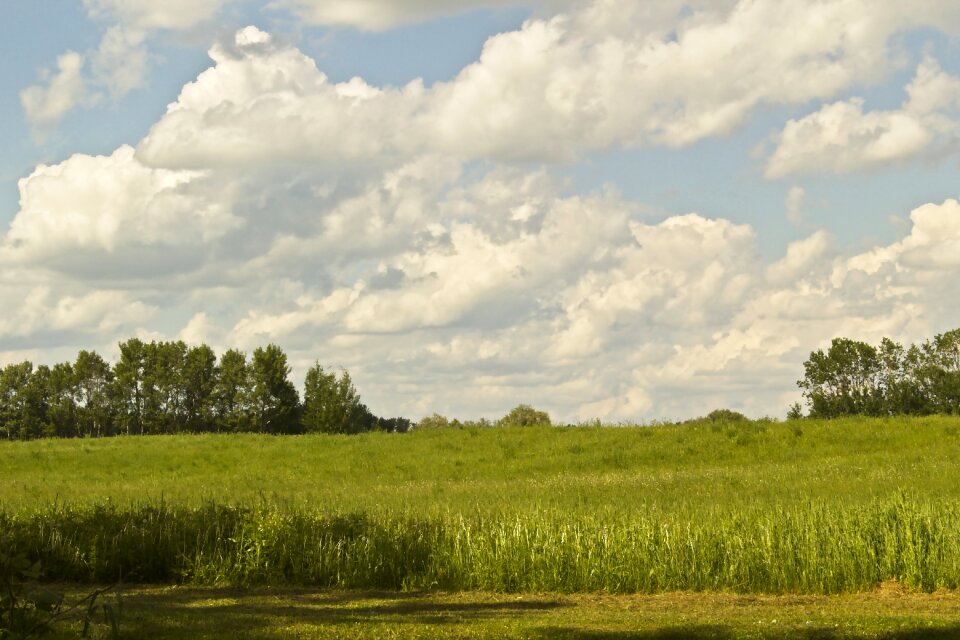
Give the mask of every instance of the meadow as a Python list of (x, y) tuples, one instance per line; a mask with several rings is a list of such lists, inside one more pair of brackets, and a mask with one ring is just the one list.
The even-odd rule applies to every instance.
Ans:
[(116, 581), (206, 585), (296, 585), (356, 589), (585, 593), (651, 593), (691, 591), (784, 594), (861, 593), (891, 580), (917, 592), (957, 588), (960, 578), (960, 427), (956, 418), (929, 418), (724, 422), (638, 427), (477, 428), (350, 436), (168, 436), (0, 443), (0, 522), (12, 547), (40, 560), (49, 579), (96, 583)]

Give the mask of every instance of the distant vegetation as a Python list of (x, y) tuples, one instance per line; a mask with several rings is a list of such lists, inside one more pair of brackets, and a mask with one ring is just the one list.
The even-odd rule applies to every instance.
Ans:
[[(208, 345), (190, 346), (181, 341), (147, 343), (135, 338), (119, 344), (120, 357), (112, 366), (94, 351), (81, 351), (74, 362), (35, 366), (29, 360), (0, 368), (0, 439), (21, 440), (49, 437), (88, 437), (193, 433), (354, 434), (372, 431), (405, 432), (414, 427), (421, 429), (552, 425), (549, 414), (522, 403), (498, 420), (462, 421), (434, 413), (413, 424), (406, 418), (378, 418), (363, 404), (348, 372), (325, 371), (318, 362), (306, 374), (302, 398), (290, 380), (286, 354), (276, 344), (255, 349), (249, 359), (245, 353), (231, 348), (218, 358)], [(877, 347), (847, 338), (835, 338), (827, 350), (815, 350), (803, 364), (804, 376), (798, 383), (806, 400), (808, 418), (835, 418), (846, 416), (960, 415), (960, 332), (959, 328), (908, 348), (885, 337)], [(743, 414), (725, 408), (686, 423), (748, 420)], [(799, 402), (789, 409), (788, 419), (805, 417)]]
[[(819, 350), (813, 352), (804, 364), (805, 376), (798, 383), (806, 398), (810, 417), (833, 418), (852, 415), (879, 416), (908, 415), (960, 415), (960, 329), (937, 335), (931, 340), (906, 347), (885, 337), (878, 346), (845, 338), (835, 338), (826, 352)], [(794, 406), (789, 417), (798, 417), (803, 414), (800, 406)]]
[(316, 364), (307, 373), (303, 403), (290, 379), (286, 354), (276, 345), (255, 349), (251, 358), (239, 350), (228, 350), (218, 358), (208, 345), (188, 347), (183, 341), (146, 343), (135, 338), (119, 344), (120, 356), (113, 367), (94, 351), (81, 351), (74, 362), (61, 363), (51, 367), (24, 362), (5, 366), (0, 373), (0, 439), (30, 439), (44, 437), (94, 437), (118, 435), (251, 432), (277, 434), (313, 432), (348, 433), (407, 430), (411, 424), (403, 418), (386, 419), (375, 416), (362, 403), (346, 370), (337, 375)]

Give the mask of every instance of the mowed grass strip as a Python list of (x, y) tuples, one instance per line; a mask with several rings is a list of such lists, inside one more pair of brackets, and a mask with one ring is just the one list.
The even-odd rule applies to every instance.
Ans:
[[(332, 591), (269, 589), (133, 587), (122, 591), (121, 637), (204, 640), (293, 638), (310, 639), (417, 639), (472, 638), (546, 640), (754, 639), (759, 638), (944, 640), (960, 636), (960, 596), (954, 593), (923, 595), (905, 592), (896, 585), (869, 593), (841, 596), (740, 596), (728, 594), (675, 593), (651, 596), (571, 595), (471, 593)], [(99, 623), (91, 630), (93, 637), (109, 637), (109, 627)], [(65, 625), (54, 638), (74, 637), (79, 628)], [(81, 590), (73, 590), (70, 596), (79, 597)]]

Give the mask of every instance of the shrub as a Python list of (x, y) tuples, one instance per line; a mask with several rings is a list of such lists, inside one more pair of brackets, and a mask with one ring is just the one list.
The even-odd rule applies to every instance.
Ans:
[(445, 428), (451, 426), (451, 424), (448, 418), (437, 413), (433, 413), (432, 415), (422, 418), (415, 426), (416, 430), (427, 429)]
[(551, 426), (551, 421), (549, 415), (545, 412), (536, 410), (529, 405), (521, 404), (514, 408), (506, 415), (498, 421), (498, 426)]

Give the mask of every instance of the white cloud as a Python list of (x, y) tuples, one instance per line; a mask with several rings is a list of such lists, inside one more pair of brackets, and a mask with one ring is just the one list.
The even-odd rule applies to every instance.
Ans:
[(334, 2), (327, 0), (276, 0), (273, 5), (290, 7), (305, 21), (310, 23), (337, 26), (352, 26), (370, 30), (383, 30), (402, 24), (479, 8), (538, 4), (538, 0), (338, 0)]
[(132, 147), (123, 146), (109, 156), (89, 156), (78, 154), (57, 165), (40, 165), (31, 175), (19, 181), (21, 209), (0, 242), (0, 260), (54, 264), (63, 257), (86, 251), (113, 253), (151, 245), (199, 245), (217, 238), (240, 225), (241, 221), (232, 214), (229, 192), (205, 193), (194, 185), (205, 177), (201, 172), (175, 171), (148, 168), (136, 161)]
[(38, 139), (43, 139), (67, 113), (80, 106), (88, 106), (100, 101), (104, 90), (115, 100), (144, 85), (147, 79), (149, 55), (145, 41), (156, 29), (179, 30), (192, 28), (212, 18), (228, 0), (122, 0), (83, 0), (89, 17), (111, 21), (97, 48), (83, 55), (69, 50), (57, 58), (58, 71), (54, 74), (47, 73), (46, 84), (33, 85), (20, 92), (21, 103)]
[(209, 53), (217, 65), (184, 87), (179, 97), (139, 146), (137, 155), (149, 164), (160, 166), (197, 167), (216, 165), (247, 165), (273, 162), (286, 163), (309, 161), (335, 166), (347, 163), (369, 163), (384, 153), (395, 157), (398, 151), (414, 147), (415, 132), (409, 129), (410, 112), (424, 91), (418, 82), (402, 89), (376, 89), (358, 78), (345, 83), (331, 84), (310, 58), (287, 46), (273, 44), (268, 35), (250, 26), (238, 32), (233, 42), (215, 45)]
[(827, 233), (821, 230), (802, 240), (791, 242), (788, 247), (786, 256), (768, 267), (767, 272), (767, 279), (778, 284), (788, 284), (814, 270), (818, 265), (825, 266), (824, 256), (829, 246), (829, 239)]
[(148, 66), (148, 54), (144, 45), (145, 35), (143, 31), (128, 28), (115, 24), (106, 31), (97, 50), (92, 56), (92, 68), (93, 84), (106, 88), (115, 100), (145, 84)]
[(900, 109), (883, 111), (864, 111), (864, 101), (858, 98), (826, 105), (816, 112), (797, 120), (790, 120), (777, 138), (777, 146), (768, 160), (765, 174), (770, 179), (801, 173), (845, 173), (887, 165), (941, 149), (944, 144), (954, 145), (960, 129), (960, 79), (942, 71), (935, 60), (927, 57), (919, 66), (914, 79), (906, 89), (908, 97)]
[[(171, 254), (198, 243), (205, 225), (174, 206), (172, 218), (140, 237), (123, 229), (144, 208), (124, 195), (124, 184), (143, 181), (147, 193), (194, 188), (211, 198), (219, 181), (247, 182), (262, 203), (233, 192), (245, 224), (224, 236), (212, 224), (202, 261), (171, 277), (163, 272), (145, 273), (132, 285), (118, 272), (93, 283), (49, 270), (53, 253), (10, 253), (4, 275), (6, 303), (18, 311), (0, 327), (0, 350), (14, 352), (24, 337), (46, 332), (83, 335), (83, 341), (115, 342), (136, 332), (248, 349), (272, 341), (287, 349), (297, 377), (318, 358), (324, 365), (348, 367), (373, 411), (417, 417), (435, 410), (459, 416), (496, 416), (522, 400), (550, 410), (559, 419), (689, 417), (725, 405), (756, 415), (783, 413), (806, 355), (836, 335), (916, 339), (940, 330), (960, 312), (955, 258), (960, 241), (960, 204), (954, 201), (917, 208), (902, 240), (854, 256), (837, 253), (823, 231), (791, 244), (782, 259), (769, 266), (760, 258), (753, 228), (692, 213), (648, 222), (635, 218), (637, 206), (608, 191), (576, 196), (545, 172), (490, 166), (463, 172), (458, 164), (440, 156), (426, 156), (353, 183), (321, 183), (311, 173), (302, 189), (292, 168), (258, 177), (256, 170), (224, 173), (147, 169), (125, 149), (109, 158), (77, 157), (28, 179), (21, 225), (74, 259), (110, 263), (126, 244), (142, 255), (144, 242), (157, 242)], [(110, 190), (90, 183), (90, 201), (122, 203), (99, 214), (112, 221), (104, 238), (69, 229), (58, 235), (35, 211), (69, 209), (53, 184), (63, 180), (63, 193), (111, 175)], [(97, 217), (87, 211), (84, 228), (95, 228)], [(286, 218), (278, 213), (291, 208), (304, 214)], [(165, 325), (157, 309), (177, 317)], [(45, 271), (25, 261), (42, 258)], [(36, 284), (18, 284), (27, 272)]]
[[(440, 153), (462, 158), (565, 161), (596, 150), (649, 145), (682, 146), (735, 130), (761, 104), (801, 104), (881, 79), (895, 64), (888, 43), (895, 34), (926, 24), (944, 28), (934, 4), (919, 12), (904, 7), (835, 0), (813, 3), (748, 2), (695, 4), (680, 12), (683, 3), (667, 3), (655, 11), (641, 3), (595, 0), (553, 17), (528, 20), (519, 30), (490, 37), (479, 59), (450, 81), (426, 87), (418, 81), (401, 88), (372, 86), (357, 78), (347, 83), (331, 84), (312, 61), (296, 49), (268, 41), (267, 35), (248, 27), (232, 43), (215, 46), (210, 53), (215, 65), (186, 88), (138, 148), (143, 160), (153, 165), (186, 167), (273, 162), (363, 163), (424, 153)], [(902, 153), (905, 145), (924, 145), (924, 129), (912, 125), (911, 117), (876, 117), (864, 125), (872, 137), (869, 152), (882, 161)], [(820, 128), (845, 127), (864, 118), (860, 102), (839, 103), (821, 117)]]
[[(918, 207), (899, 241), (850, 256), (833, 248), (822, 230), (790, 244), (782, 258), (769, 265), (760, 256), (755, 229), (701, 212), (642, 219), (640, 206), (607, 189), (578, 194), (546, 169), (522, 169), (500, 160), (560, 160), (619, 145), (681, 145), (728, 132), (762, 104), (805, 103), (880, 77), (892, 64), (886, 47), (892, 33), (944, 17), (934, 10), (953, 6), (920, 1), (910, 10), (852, 1), (704, 3), (681, 15), (676, 5), (597, 0), (559, 17), (529, 20), (519, 31), (490, 39), (481, 58), (449, 83), (394, 88), (328, 81), (310, 58), (252, 27), (211, 49), (215, 64), (188, 86), (137, 148), (122, 147), (109, 156), (78, 155), (38, 170), (20, 182), (21, 208), (0, 244), (0, 304), (15, 311), (0, 319), (0, 353), (19, 353), (27, 340), (109, 344), (132, 334), (175, 337), (247, 349), (272, 340), (288, 350), (297, 375), (315, 361), (348, 367), (373, 411), (417, 417), (436, 410), (464, 417), (499, 414), (522, 400), (549, 410), (559, 419), (688, 417), (724, 405), (756, 414), (783, 414), (807, 353), (836, 335), (917, 339), (960, 317), (956, 272), (960, 230), (960, 205), (953, 201)], [(955, 104), (954, 81), (931, 66), (921, 65), (903, 112), (943, 115)], [(784, 202), (795, 218), (802, 212), (804, 190), (794, 187)], [(127, 18), (131, 28), (160, 28), (161, 17)]]
[(113, 290), (93, 290), (80, 295), (53, 292), (48, 286), (39, 286), (30, 289), (6, 308), (12, 310), (0, 319), (0, 338), (15, 336), (25, 336), (47, 332), (79, 331), (91, 334), (111, 333), (121, 329), (130, 331), (139, 324), (150, 319), (157, 312), (156, 308), (137, 300), (128, 292)]
[(228, 0), (164, 0), (160, 2), (153, 0), (84, 0), (84, 4), (91, 17), (107, 19), (130, 28), (141, 30), (169, 29), (174, 30), (188, 29), (213, 18)]
[(83, 103), (88, 97), (82, 75), (84, 59), (79, 53), (68, 51), (58, 57), (56, 73), (44, 72), (44, 83), (28, 87), (20, 92), (21, 105), (35, 132), (41, 139), (67, 113), (78, 105)]

